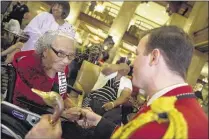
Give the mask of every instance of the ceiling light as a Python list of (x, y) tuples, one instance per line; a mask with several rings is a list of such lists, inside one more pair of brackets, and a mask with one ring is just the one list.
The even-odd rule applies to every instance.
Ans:
[(98, 36), (94, 36), (94, 38), (97, 42), (99, 39), (99, 37)]
[(134, 25), (135, 24), (135, 20), (132, 19), (130, 23), (130, 25)]
[(109, 47), (105, 45), (104, 48), (104, 50), (107, 50), (108, 48)]
[(102, 5), (98, 5), (95, 7), (95, 11), (102, 12), (104, 11), (105, 7)]
[(41, 6), (40, 9), (46, 11), (46, 9), (45, 8)]
[(147, 14), (144, 10), (143, 13), (145, 16)]
[(42, 10), (38, 10), (36, 11), (38, 15), (39, 14), (43, 12)]

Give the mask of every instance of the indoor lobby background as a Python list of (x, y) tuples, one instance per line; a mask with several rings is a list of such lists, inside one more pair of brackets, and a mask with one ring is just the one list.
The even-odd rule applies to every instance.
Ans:
[[(195, 49), (191, 64), (188, 70), (188, 74), (187, 79), (188, 83), (194, 86), (198, 84), (198, 89), (202, 91), (204, 96), (208, 96), (208, 1), (197, 2), (193, 1), (183, 2), (167, 2), (163, 1), (143, 2), (128, 2), (98, 1), (93, 11), (90, 9), (91, 1), (81, 2), (77, 1), (75, 2), (69, 2), (71, 8), (70, 13), (66, 20), (70, 23), (74, 25), (76, 32), (76, 39), (79, 43), (79, 47), (90, 46), (93, 44), (99, 44), (103, 42), (105, 38), (109, 35), (113, 36), (115, 44), (110, 56), (109, 63), (115, 63), (121, 57), (126, 57), (131, 52), (133, 56), (129, 59), (133, 62), (135, 55), (135, 51), (140, 38), (140, 34), (147, 30), (166, 25), (176, 25), (184, 29), (193, 39)], [(29, 19), (23, 20), (22, 29), (30, 22), (30, 20), (38, 14), (45, 11), (49, 11), (50, 7), (52, 3), (50, 2), (29, 1), (25, 4), (28, 6), (30, 13)]]

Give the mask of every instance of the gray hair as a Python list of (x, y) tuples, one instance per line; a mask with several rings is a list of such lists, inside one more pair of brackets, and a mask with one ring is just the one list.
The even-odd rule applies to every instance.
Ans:
[(58, 30), (54, 31), (48, 31), (41, 36), (37, 41), (35, 44), (35, 50), (38, 55), (42, 55), (45, 50), (51, 47), (51, 46), (53, 42), (56, 38), (58, 36), (63, 36), (73, 40), (74, 42), (74, 46), (73, 46), (74, 48), (76, 44), (75, 44), (76, 42), (74, 38), (65, 32)]

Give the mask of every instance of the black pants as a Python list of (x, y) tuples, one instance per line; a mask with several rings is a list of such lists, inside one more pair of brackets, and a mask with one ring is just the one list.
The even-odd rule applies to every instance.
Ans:
[(133, 108), (134, 107), (130, 106), (123, 105), (122, 108), (122, 120), (123, 124), (127, 124), (128, 123), (128, 119), (127, 118), (128, 114), (132, 113), (133, 112)]
[(103, 102), (95, 98), (93, 99), (92, 100), (90, 104), (91, 109), (96, 113), (113, 122), (116, 124), (120, 125), (122, 120), (122, 110), (120, 106), (114, 108), (108, 111), (105, 111), (104, 108), (101, 107), (105, 104)]
[(62, 138), (67, 139), (97, 139), (95, 138), (94, 137), (94, 128), (86, 129), (84, 129), (77, 124), (76, 123), (65, 121), (67, 122), (62, 122)]

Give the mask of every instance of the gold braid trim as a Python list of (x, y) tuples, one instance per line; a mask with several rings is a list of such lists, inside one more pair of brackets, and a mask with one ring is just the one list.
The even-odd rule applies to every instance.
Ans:
[[(146, 124), (155, 121), (159, 123), (169, 122), (169, 126), (164, 136), (163, 135), (163, 139), (174, 138), (183, 139), (187, 139), (188, 137), (188, 129), (187, 124), (183, 116), (175, 107), (175, 103), (177, 99), (176, 97), (161, 97), (153, 102), (151, 106), (151, 110), (150, 110), (147, 112), (140, 115), (136, 118), (124, 126), (120, 127), (112, 136), (111, 139), (127, 139), (137, 130), (144, 126)], [(159, 114), (161, 114), (163, 113), (167, 114), (168, 117), (167, 118), (163, 118), (159, 117)]]

